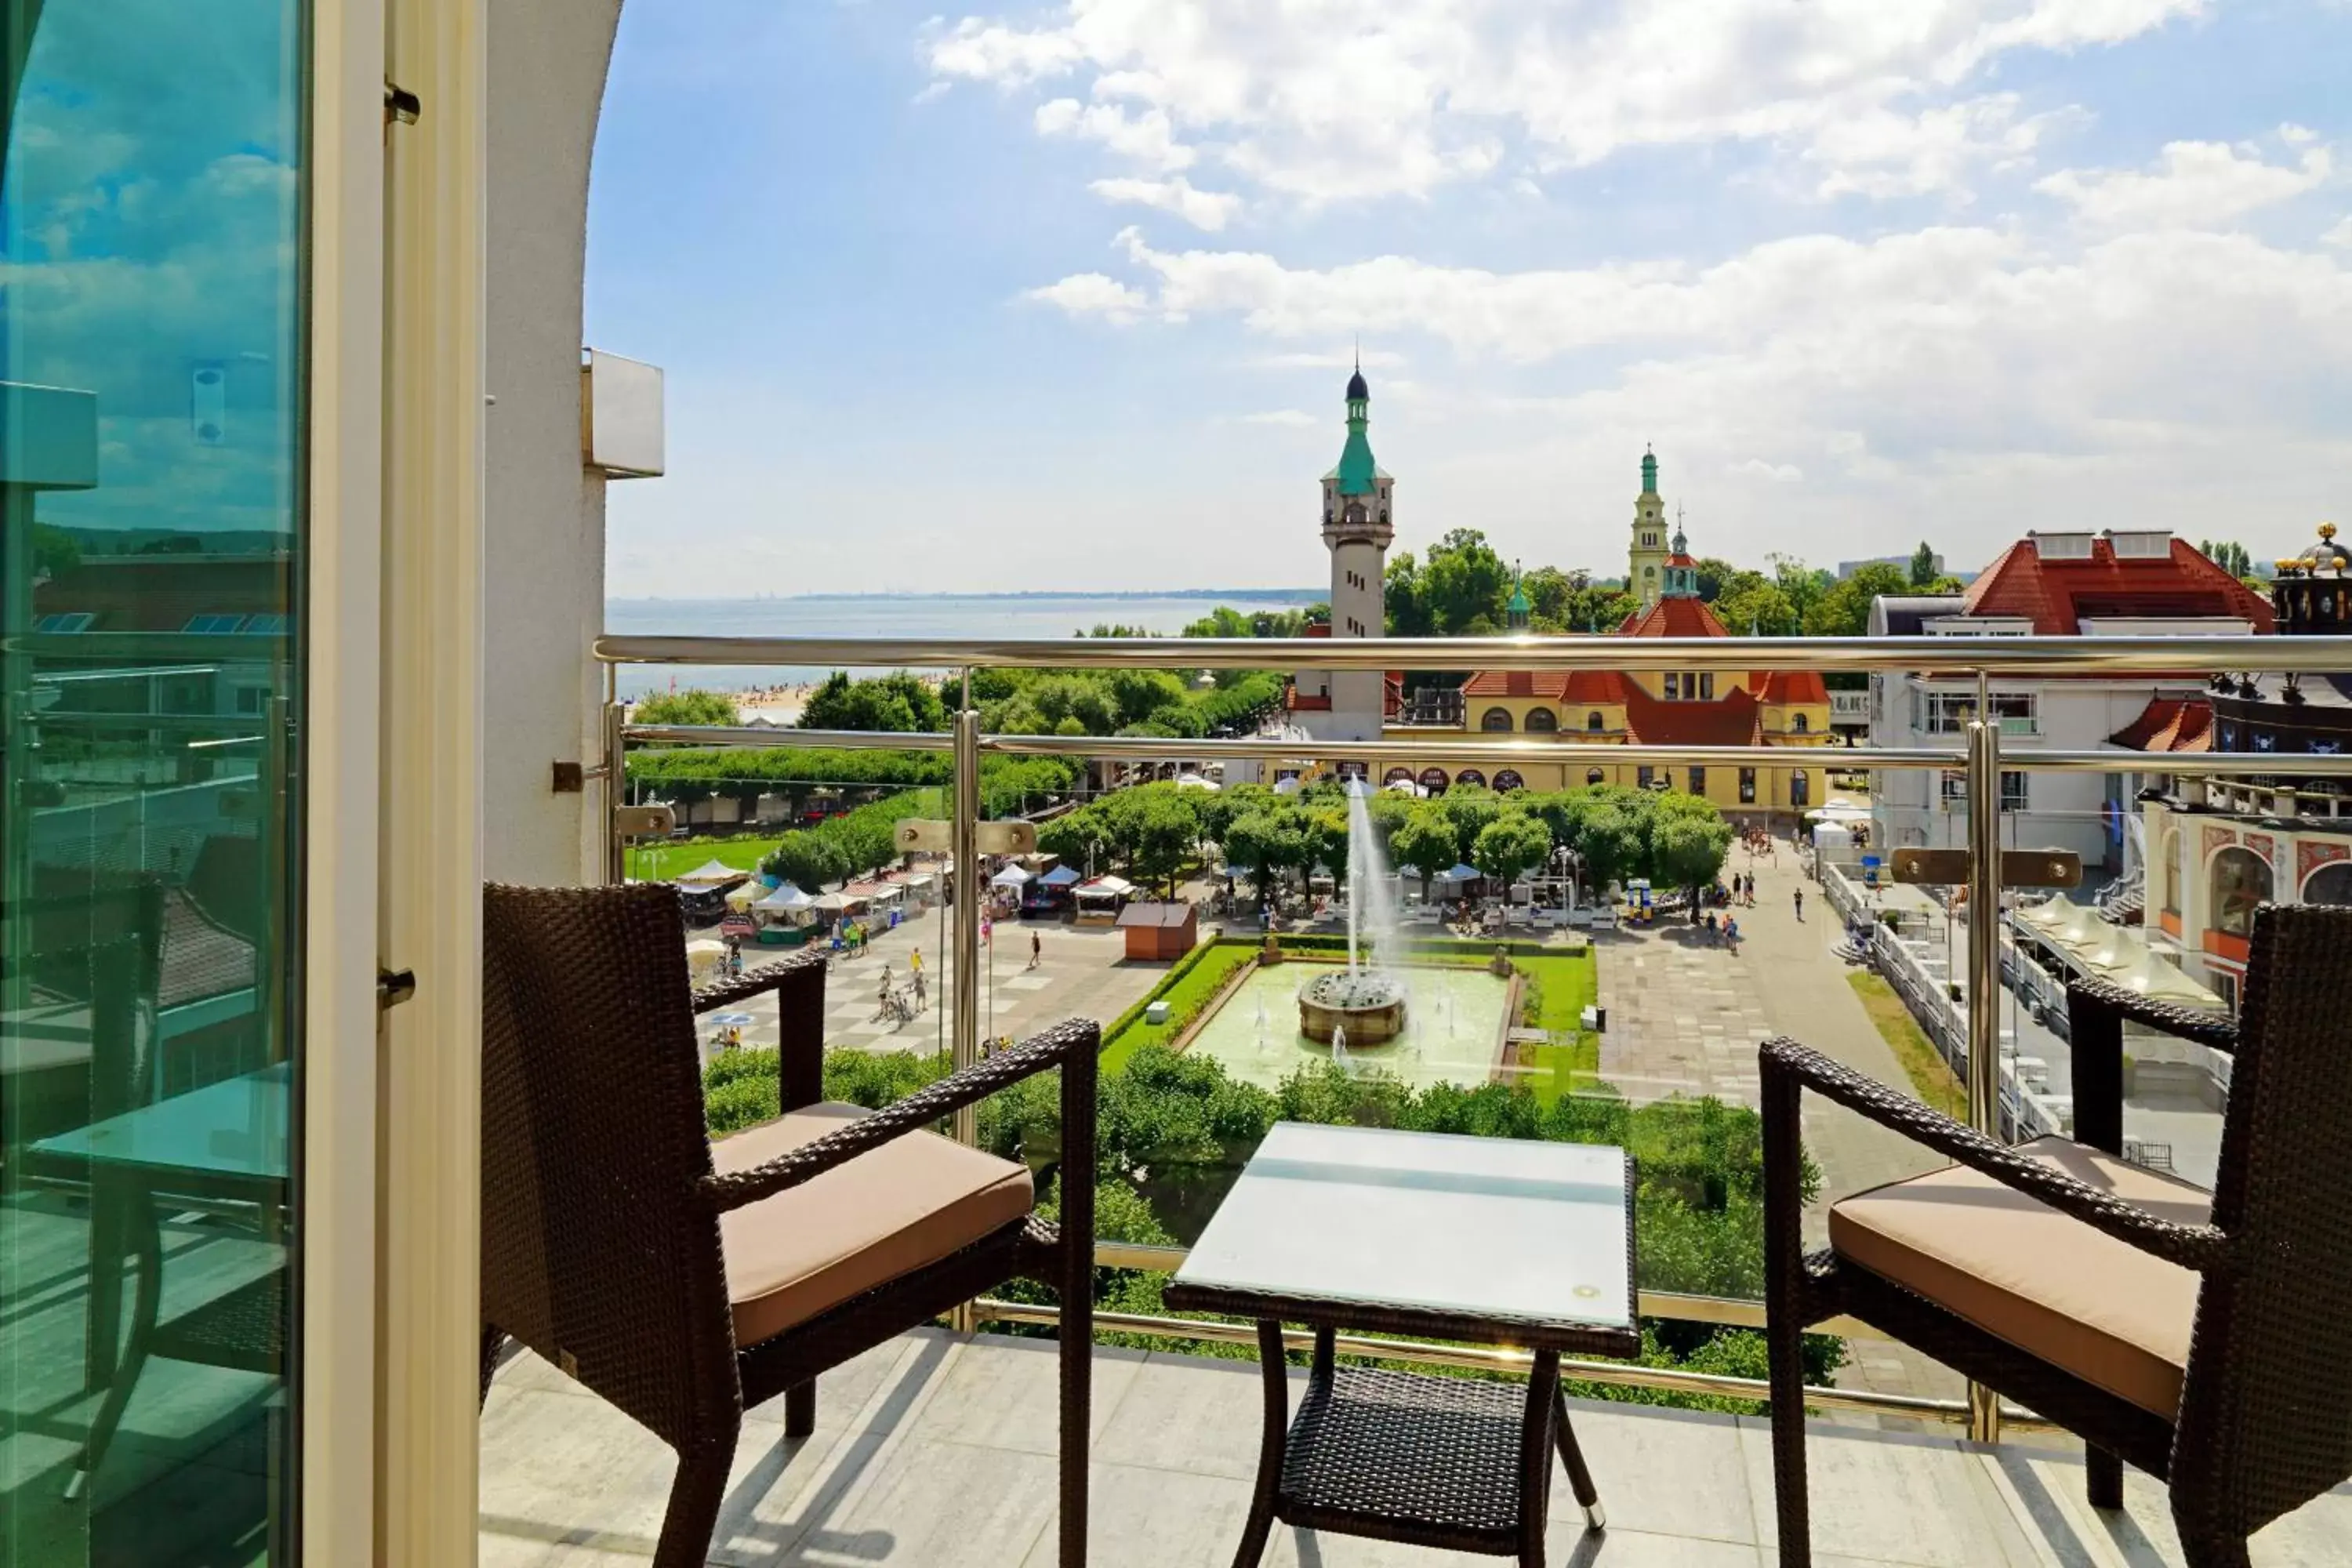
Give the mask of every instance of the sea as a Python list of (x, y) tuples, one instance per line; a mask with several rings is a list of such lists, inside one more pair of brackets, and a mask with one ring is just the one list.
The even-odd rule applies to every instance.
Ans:
[[(1243, 611), (1301, 608), (1328, 597), (1323, 588), (1288, 590), (1188, 590), (1153, 594), (853, 595), (723, 599), (615, 599), (607, 601), (605, 628), (614, 635), (741, 637), (844, 637), (1045, 638), (1076, 636), (1102, 624), (1172, 636), (1221, 603)], [(634, 666), (621, 668), (620, 691), (625, 700), (689, 686), (729, 691), (818, 681), (832, 672), (825, 667)]]

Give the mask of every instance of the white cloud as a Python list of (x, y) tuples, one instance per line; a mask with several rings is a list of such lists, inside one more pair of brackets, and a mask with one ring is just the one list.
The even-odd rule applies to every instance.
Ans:
[(2292, 122), (2281, 124), (2278, 132), (2281, 140), (2291, 145), (2305, 145), (2317, 140), (2318, 133), (2309, 128)]
[(1294, 409), (1280, 409), (1234, 416), (1236, 423), (1295, 428), (1313, 428), (1329, 423), (1304, 411)]
[(1171, 171), (1190, 167), (1196, 156), (1192, 150), (1174, 142), (1170, 117), (1157, 107), (1131, 116), (1122, 105), (1112, 103), (1082, 105), (1073, 99), (1057, 99), (1040, 105), (1034, 116), (1036, 131), (1046, 136), (1070, 136), (1100, 142), (1115, 154)]
[(2204, 11), (2204, 0), (1398, 0), (1372, 8), (1334, 0), (1067, 0), (1045, 21), (1030, 27), (975, 16), (929, 30), (925, 47), (935, 76), (1015, 87), (1070, 77), (1096, 99), (1165, 112), (1179, 142), (1202, 147), (1269, 192), (1308, 202), (1423, 193), (1496, 171), (1517, 148), (1537, 167), (1588, 166), (1628, 147), (1769, 142), (1807, 161), (1829, 194), (1903, 195), (1944, 188), (1977, 162), (2013, 160), (2032, 151), (2040, 123), (2007, 94), (1969, 93), (1970, 81), (2015, 49), (2067, 50), (2118, 43)]
[(2071, 205), (2081, 222), (2100, 229), (2163, 229), (2223, 226), (2255, 210), (2297, 196), (2318, 186), (2331, 174), (2332, 155), (2327, 146), (2307, 147), (2294, 166), (2273, 164), (2219, 142), (2176, 142), (2166, 144), (2154, 169), (2147, 172), (2117, 170), (2064, 170), (2035, 182), (2035, 189)]
[(1059, 307), (1073, 316), (1098, 315), (1115, 324), (1124, 324), (1139, 315), (1147, 306), (1145, 296), (1127, 285), (1098, 272), (1067, 276), (1054, 284), (1028, 290), (1025, 298)]
[(1759, 479), (1776, 483), (1792, 483), (1801, 481), (1804, 476), (1801, 468), (1792, 464), (1774, 464), (1761, 458), (1751, 458), (1744, 461), (1730, 466), (1728, 471), (1736, 477)]
[(1093, 181), (1088, 189), (1107, 201), (1146, 205), (1172, 213), (1202, 230), (1221, 231), (1244, 205), (1236, 195), (1199, 190), (1180, 175), (1167, 181), (1158, 182), (1129, 178), (1108, 178)]
[(2347, 216), (2337, 222), (2320, 236), (2320, 243), (2341, 248), (2352, 249), (2352, 216)]

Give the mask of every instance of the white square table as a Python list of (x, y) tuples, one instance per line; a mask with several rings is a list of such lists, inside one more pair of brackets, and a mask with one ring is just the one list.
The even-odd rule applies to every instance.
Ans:
[[(1632, 1156), (1619, 1148), (1282, 1122), (1269, 1132), (1166, 1290), (1169, 1306), (1257, 1319), (1266, 1412), (1255, 1498), (1234, 1564), (1254, 1568), (1275, 1522), (1541, 1563), (1552, 1451), (1558, 1450), (1591, 1529), (1605, 1521), (1559, 1389), (1560, 1354), (1636, 1357)], [(1531, 1349), (1535, 1357), (1527, 1385), (1333, 1364), (1339, 1329)], [(1281, 1323), (1309, 1325), (1316, 1342), (1307, 1389), (1295, 1417), (1290, 1415)]]

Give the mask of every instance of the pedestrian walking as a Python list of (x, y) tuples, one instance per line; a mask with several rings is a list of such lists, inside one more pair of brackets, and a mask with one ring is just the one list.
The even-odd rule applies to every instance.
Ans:
[(1801, 887), (1794, 890), (1793, 896), (1795, 917), (1799, 922), (1802, 922), (1803, 894)]
[(1039, 966), (1042, 957), (1042, 941), (1040, 933), (1032, 931), (1032, 949), (1027, 969), (1034, 970)]
[(919, 1013), (927, 1009), (926, 985), (918, 953), (913, 966), (912, 982), (916, 1011)]

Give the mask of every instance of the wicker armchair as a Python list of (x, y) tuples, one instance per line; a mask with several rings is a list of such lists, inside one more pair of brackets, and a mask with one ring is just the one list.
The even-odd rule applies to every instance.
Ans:
[[(2157, 1004), (2105, 984), (2079, 984), (2069, 990), (2079, 1136), (2006, 1146), (1785, 1038), (1761, 1047), (1771, 1403), (1781, 1563), (1810, 1564), (1800, 1341), (1804, 1327), (1844, 1312), (1916, 1347), (2084, 1438), (2092, 1504), (2122, 1504), (2120, 1459), (2165, 1480), (2189, 1568), (2244, 1568), (2250, 1533), (2352, 1476), (2352, 910), (2285, 906), (2257, 912), (2240, 1024)], [(2201, 1189), (2121, 1160), (2121, 1029), (2127, 1017), (2234, 1054), (2216, 1190)], [(1830, 1248), (1807, 1258), (1801, 1240), (1800, 1099), (1807, 1089), (1958, 1161), (1958, 1166), (1845, 1198), (1830, 1209)]]
[[(1061, 1292), (1061, 1563), (1085, 1563), (1091, 1321), (1096, 1024), (1074, 1020), (955, 1073), (877, 1113), (820, 1103), (824, 963), (806, 952), (694, 993), (688, 984), (681, 910), (674, 889), (646, 885), (578, 889), (486, 889), (482, 1214), (483, 1388), (509, 1334), (628, 1414), (677, 1450), (679, 1465), (654, 1561), (661, 1568), (703, 1563), (719, 1518), (743, 1409), (784, 1395), (787, 1435), (813, 1431), (817, 1374), (1017, 1275), (1041, 1279)], [(782, 1021), (782, 1118), (714, 1143), (708, 1140), (697, 1061), (696, 1013), (774, 990)], [(1064, 1187), (1059, 1227), (1034, 1216), (1029, 1172), (929, 1131), (948, 1114), (1021, 1079), (1060, 1068)]]

